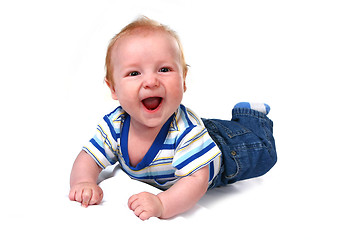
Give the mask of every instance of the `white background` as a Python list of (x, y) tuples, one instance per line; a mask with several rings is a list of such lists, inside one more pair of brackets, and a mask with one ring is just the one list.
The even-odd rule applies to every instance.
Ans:
[[(337, 239), (359, 239), (359, 171), (360, 167), (359, 146), (359, 116), (360, 44), (360, 4), (356, 1), (306, 1), (228, 1), (190, 1), (186, 0), (172, 1), (159, 0), (153, 1), (27, 1), (0, 1), (0, 36), (1, 166), (0, 232), (8, 239), (43, 236), (56, 239), (102, 236), (124, 238), (127, 232), (134, 236), (182, 238), (200, 233), (207, 237), (235, 237), (241, 239), (285, 238), (290, 239), (316, 239), (330, 237)], [(184, 46), (187, 63), (191, 66), (187, 80), (188, 89), (182, 102), (203, 117), (228, 119), (233, 105), (239, 101), (267, 102), (272, 108), (269, 116), (273, 121), (278, 154), (278, 163), (268, 174), (260, 178), (242, 182), (209, 192), (191, 212), (169, 221), (151, 220), (143, 223), (134, 217), (124, 203), (105, 205), (84, 209), (68, 201), (69, 175), (73, 162), (83, 143), (91, 137), (100, 118), (116, 106), (103, 82), (105, 53), (109, 40), (124, 26), (141, 14), (145, 15), (169, 26), (178, 32)], [(105, 191), (111, 204), (111, 193), (124, 189), (119, 181), (119, 188)], [(156, 229), (155, 233), (147, 233), (151, 229)]]

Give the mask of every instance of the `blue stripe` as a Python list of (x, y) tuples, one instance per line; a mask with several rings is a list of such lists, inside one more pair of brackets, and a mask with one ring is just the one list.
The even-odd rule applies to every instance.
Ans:
[[(192, 138), (190, 139), (182, 145), (181, 149), (185, 148), (190, 144), (200, 138), (205, 134), (207, 133), (207, 130), (204, 128), (203, 130)], [(208, 139), (207, 141), (208, 143), (210, 139)]]
[[(190, 146), (190, 144), (184, 147), (183, 145), (180, 149), (180, 150), (185, 152), (182, 156), (177, 159), (175, 163), (174, 161), (174, 165), (178, 165), (179, 164), (183, 161), (191, 157), (191, 156), (196, 154), (205, 148), (213, 142), (211, 139), (208, 139), (208, 140), (204, 142), (200, 145), (196, 147)], [(185, 150), (186, 147), (188, 147), (189, 148)]]
[(191, 156), (187, 159), (183, 161), (179, 164), (175, 166), (178, 170), (180, 170), (187, 165), (196, 159), (201, 157), (203, 155), (209, 151), (214, 147), (216, 146), (214, 142), (212, 142), (206, 147), (200, 151), (195, 154)]
[[(117, 162), (109, 158), (105, 151), (104, 144), (105, 143), (100, 140), (95, 136), (95, 137), (90, 140), (90, 144), (91, 142), (102, 154), (111, 164), (115, 164)], [(111, 149), (111, 150), (115, 156), (119, 155)]]
[(212, 161), (209, 165), (209, 182), (213, 179), (214, 175), (214, 162)]
[(198, 125), (202, 125), (200, 121), (196, 115), (192, 112), (188, 110), (189, 111), (187, 111), (189, 115), (193, 117), (196, 121)]
[(188, 173), (186, 176), (188, 176), (192, 174), (203, 167), (207, 165), (208, 165), (209, 161), (211, 163), (213, 163), (213, 160), (219, 156), (220, 154), (219, 152), (216, 156), (210, 159), (206, 162), (199, 166), (195, 169)]
[(119, 137), (118, 133), (117, 135), (116, 133), (113, 126), (110, 121), (108, 117), (106, 116), (103, 117), (104, 120), (107, 124), (113, 139), (114, 139), (116, 142)]
[(168, 134), (167, 139), (165, 139), (164, 144), (169, 144), (172, 145), (170, 144), (175, 145), (176, 138), (168, 138), (170, 137)]
[(104, 148), (99, 145), (95, 140), (93, 137), (90, 141), (90, 143), (92, 143), (94, 147), (96, 147), (105, 157), (106, 155)]
[(119, 106), (116, 108), (110, 113), (105, 116), (108, 116), (109, 117), (115, 113), (115, 112), (120, 111), (123, 109), (121, 108), (123, 107)]
[(134, 175), (129, 172), (126, 172), (131, 178), (136, 179), (153, 179), (170, 178), (175, 178), (175, 174), (173, 173), (169, 174), (157, 175)]
[(120, 145), (121, 151), (124, 161), (127, 166), (130, 166), (130, 164), (128, 152), (128, 135), (130, 124), (130, 116), (128, 116), (125, 120), (123, 124), (122, 130), (121, 134), (120, 139), (121, 144)]
[(174, 149), (174, 144), (163, 144), (161, 148), (164, 149), (165, 149), (169, 150), (170, 148), (170, 150), (173, 149)]
[(196, 126), (193, 125), (191, 126), (184, 131), (177, 140), (175, 146), (175, 150), (181, 142), (184, 137)]
[(159, 165), (168, 164), (172, 163), (173, 157), (169, 157), (167, 158), (159, 159), (155, 159), (151, 164), (151, 166), (155, 166)]
[(194, 126), (192, 122), (190, 120), (187, 114), (187, 111), (184, 105), (181, 104), (180, 107), (184, 116), (185, 116), (186, 121), (187, 119), (187, 125), (188, 123), (189, 127), (193, 127)]
[(83, 147), (83, 151), (84, 149), (90, 156), (91, 154), (91, 156), (97, 163), (101, 168), (105, 169), (105, 166), (98, 160), (96, 156), (92, 154), (90, 150), (86, 147)]
[(104, 144), (106, 144), (110, 150), (115, 154), (113, 155), (116, 155), (116, 151), (114, 147), (113, 149), (113, 147), (108, 137), (108, 136), (103, 130), (99, 124), (98, 126), (98, 130), (104, 139)]

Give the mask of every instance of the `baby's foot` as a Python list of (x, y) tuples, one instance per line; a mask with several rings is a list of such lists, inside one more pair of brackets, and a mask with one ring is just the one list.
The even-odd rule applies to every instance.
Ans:
[(260, 103), (244, 102), (239, 102), (233, 107), (236, 108), (246, 108), (251, 109), (264, 113), (266, 116), (270, 111), (270, 106), (268, 104), (264, 103)]

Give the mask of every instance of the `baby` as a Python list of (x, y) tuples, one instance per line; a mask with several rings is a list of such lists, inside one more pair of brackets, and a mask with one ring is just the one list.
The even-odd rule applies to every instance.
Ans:
[(128, 201), (128, 206), (140, 219), (145, 220), (151, 217), (170, 218), (186, 211), (193, 207), (202, 196), (210, 189), (245, 179), (264, 175), (276, 162), (275, 144), (272, 135), (272, 121), (266, 117), (269, 107), (265, 104), (238, 103), (233, 110), (233, 117), (231, 121), (202, 119), (181, 103), (186, 87), (187, 66), (180, 41), (176, 33), (167, 27), (145, 17), (141, 17), (124, 28), (113, 38), (108, 47), (106, 59), (106, 74), (105, 81), (110, 89), (113, 99), (119, 101), (120, 106), (110, 113), (104, 116), (97, 128), (96, 134), (83, 148), (75, 160), (70, 179), (70, 200), (81, 202), (84, 207), (102, 202), (103, 193), (97, 182), (100, 172), (108, 166), (119, 162), (120, 167), (132, 178), (148, 183), (165, 191), (156, 195), (144, 192), (131, 196)]

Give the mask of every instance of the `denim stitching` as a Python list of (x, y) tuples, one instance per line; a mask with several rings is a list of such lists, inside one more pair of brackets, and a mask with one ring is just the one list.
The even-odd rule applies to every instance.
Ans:
[[(239, 161), (237, 161), (237, 160), (236, 156), (237, 157), (239, 153), (236, 151), (233, 150), (230, 152), (231, 158), (235, 164), (236, 166), (236, 172), (233, 174), (229, 175), (225, 175), (226, 180), (227, 179), (231, 179), (237, 176), (238, 175), (241, 168)], [(233, 155), (232, 152), (235, 152), (236, 154), (237, 155)]]
[(243, 127), (242, 127), (241, 131), (237, 131), (235, 132), (230, 129), (222, 124), (220, 123), (218, 123), (226, 132), (229, 138), (234, 138), (234, 137), (243, 135), (250, 132), (251, 131), (247, 129)]

